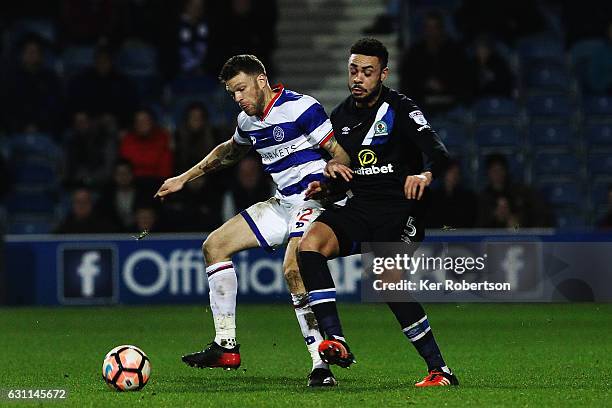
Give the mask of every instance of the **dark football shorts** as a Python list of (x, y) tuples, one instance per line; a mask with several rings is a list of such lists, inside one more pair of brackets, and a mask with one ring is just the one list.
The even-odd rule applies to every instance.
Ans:
[(346, 206), (340, 207), (327, 208), (315, 221), (325, 223), (334, 231), (339, 243), (339, 257), (345, 256), (361, 252), (361, 242), (421, 242), (424, 237), (424, 229), (425, 221), (423, 203), (412, 200), (375, 202), (356, 198), (348, 199)]

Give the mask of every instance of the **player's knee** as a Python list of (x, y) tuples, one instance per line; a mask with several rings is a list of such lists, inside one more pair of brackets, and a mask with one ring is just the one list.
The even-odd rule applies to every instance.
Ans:
[(214, 230), (205, 240), (202, 245), (202, 252), (204, 256), (206, 263), (210, 265), (223, 260), (224, 256), (222, 252), (222, 246), (216, 236)]
[(321, 248), (320, 241), (317, 237), (312, 234), (306, 233), (300, 242), (298, 249), (299, 252), (306, 251), (311, 251), (320, 252)]

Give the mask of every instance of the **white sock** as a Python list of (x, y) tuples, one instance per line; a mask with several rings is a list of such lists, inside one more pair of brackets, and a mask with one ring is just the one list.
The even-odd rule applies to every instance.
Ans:
[(329, 369), (328, 365), (322, 361), (319, 355), (318, 350), (319, 345), (323, 339), (318, 327), (318, 323), (312, 310), (308, 304), (308, 294), (305, 293), (301, 294), (291, 294), (292, 301), (300, 328), (313, 362), (313, 370), (316, 368), (320, 368)]
[(210, 305), (213, 316), (215, 331), (215, 343), (226, 348), (232, 348), (236, 346), (236, 325), (235, 320), (237, 285), (237, 278), (232, 261), (225, 261), (211, 265), (206, 268), (206, 272), (208, 277), (209, 289)]

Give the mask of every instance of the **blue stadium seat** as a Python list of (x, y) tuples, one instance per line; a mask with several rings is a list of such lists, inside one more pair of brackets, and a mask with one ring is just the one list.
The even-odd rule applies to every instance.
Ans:
[(52, 220), (48, 219), (32, 220), (25, 219), (21, 220), (12, 220), (8, 222), (7, 232), (10, 234), (46, 234), (51, 233), (53, 228), (54, 224)]
[(600, 48), (604, 46), (604, 41), (600, 39), (589, 39), (585, 40), (577, 41), (570, 50), (570, 59), (575, 74), (579, 82), (583, 87), (586, 86), (589, 66), (592, 57), (598, 50)]
[(587, 125), (584, 129), (584, 133), (587, 140), (591, 147), (612, 147), (612, 122), (607, 124), (591, 124)]
[(565, 67), (555, 64), (550, 64), (538, 63), (536, 64), (530, 64), (525, 70), (524, 81), (527, 88), (538, 90), (555, 91), (567, 91), (569, 88), (571, 83), (571, 79), (569, 74)]
[(493, 97), (491, 98), (484, 98), (477, 101), (473, 107), (475, 115), (477, 119), (494, 119), (515, 120), (519, 112), (518, 106), (514, 100), (506, 98), (497, 98)]
[(583, 109), (585, 116), (590, 117), (596, 117), (601, 116), (609, 118), (612, 114), (612, 96), (592, 96), (584, 99), (583, 105)]
[(564, 95), (530, 95), (527, 100), (527, 108), (530, 115), (538, 117), (548, 117), (546, 118), (556, 117), (565, 120), (572, 114), (572, 105), (568, 97)]
[(518, 128), (513, 125), (480, 125), (475, 130), (475, 136), (476, 142), (479, 147), (515, 147), (520, 145), (520, 137)]
[(70, 77), (81, 72), (85, 69), (94, 65), (95, 48), (86, 46), (72, 46), (74, 47), (69, 47), (63, 52), (62, 57), (64, 74), (68, 77)]
[(612, 155), (603, 153), (591, 153), (588, 157), (588, 169), (590, 174), (596, 176), (612, 176)]
[(60, 181), (57, 167), (57, 163), (41, 160), (25, 160), (11, 163), (10, 168), (11, 174), (16, 184), (55, 187)]
[(573, 176), (580, 172), (580, 161), (575, 154), (569, 153), (540, 152), (536, 154), (533, 163), (534, 177), (548, 176)]
[(465, 151), (469, 140), (468, 135), (464, 126), (457, 124), (441, 122), (438, 122), (436, 126), (436, 130), (442, 141), (450, 151)]
[(586, 217), (577, 207), (573, 209), (565, 209), (557, 210), (556, 213), (557, 224), (558, 228), (576, 229), (580, 228), (584, 228), (587, 224)]
[(213, 77), (209, 75), (201, 75), (192, 77), (179, 76), (172, 81), (170, 85), (171, 90), (174, 96), (178, 98), (193, 95), (207, 94), (216, 91), (218, 86), (218, 81)]
[(539, 184), (539, 189), (543, 192), (549, 203), (556, 205), (579, 205), (583, 200), (582, 190), (580, 184), (576, 182), (565, 182), (557, 181), (555, 182), (544, 182)]
[(52, 159), (59, 159), (62, 155), (62, 151), (58, 144), (53, 139), (50, 135), (39, 133), (30, 133), (26, 134), (15, 134), (10, 136), (8, 140), (9, 145), (8, 147), (11, 157), (35, 156), (46, 157)]
[(124, 73), (130, 76), (150, 76), (157, 75), (157, 53), (154, 47), (143, 44), (123, 46), (118, 55), (118, 63)]
[(52, 215), (56, 209), (56, 204), (50, 192), (14, 192), (7, 197), (6, 202), (6, 207), (9, 212), (13, 214), (18, 213), (43, 213)]
[(609, 189), (612, 184), (612, 181), (605, 181), (603, 182), (596, 182), (591, 185), (591, 189), (590, 193), (591, 201), (592, 205), (596, 208), (600, 208), (607, 205), (608, 201), (608, 193)]
[(531, 124), (529, 128), (529, 141), (536, 146), (543, 147), (567, 147), (572, 143), (570, 126), (567, 122), (566, 124)]
[(548, 36), (534, 36), (530, 37), (527, 37), (519, 41), (517, 47), (518, 54), (521, 59), (539, 59), (548, 58), (563, 57), (564, 53), (564, 46), (562, 41), (554, 37)]

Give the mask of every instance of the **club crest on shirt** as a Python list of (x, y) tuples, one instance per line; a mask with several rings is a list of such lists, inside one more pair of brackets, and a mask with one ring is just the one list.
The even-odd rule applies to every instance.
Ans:
[(422, 126), (427, 125), (427, 121), (422, 112), (418, 110), (409, 113), (409, 117), (415, 121), (418, 124)]
[(374, 128), (374, 136), (384, 136), (388, 135), (388, 127), (385, 121), (380, 120), (375, 123)]
[(283, 140), (284, 138), (284, 133), (283, 129), (279, 126), (275, 126), (273, 130), (273, 136), (275, 140), (275, 141), (279, 142)]

